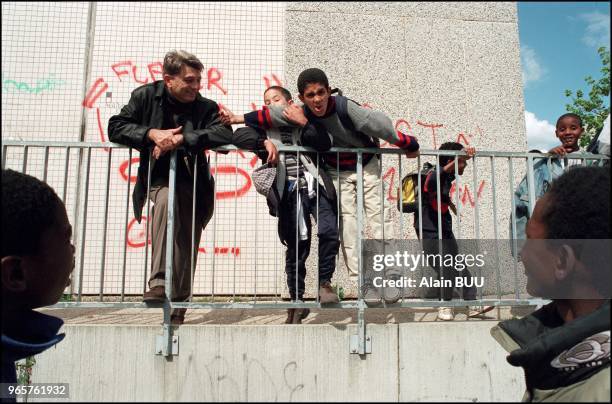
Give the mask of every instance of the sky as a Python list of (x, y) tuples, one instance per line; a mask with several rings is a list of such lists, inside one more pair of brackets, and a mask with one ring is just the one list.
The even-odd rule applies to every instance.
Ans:
[[(565, 96), (565, 89), (575, 90), (582, 89), (587, 93), (589, 88), (583, 79), (590, 74), (595, 80), (601, 77), (601, 61), (596, 49), (605, 45), (610, 51), (610, 2), (518, 2), (518, 21), (522, 71), (524, 87), (525, 115), (528, 143), (530, 149), (549, 149), (560, 144), (554, 134), (556, 119), (566, 111), (565, 105), (571, 103), (571, 99)], [(606, 106), (610, 105), (608, 96)]]

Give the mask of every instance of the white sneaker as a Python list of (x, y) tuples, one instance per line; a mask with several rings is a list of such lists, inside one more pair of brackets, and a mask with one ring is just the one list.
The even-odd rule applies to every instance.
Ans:
[(362, 287), (363, 294), (362, 295), (364, 302), (369, 306), (376, 306), (382, 304), (380, 291), (370, 283), (365, 283)]
[(485, 313), (490, 311), (494, 309), (494, 306), (468, 306), (467, 309), (468, 313), (468, 317), (478, 317), (484, 314)]
[(437, 318), (444, 321), (450, 321), (454, 319), (454, 315), (453, 308), (451, 307), (439, 307), (438, 309), (438, 313)]

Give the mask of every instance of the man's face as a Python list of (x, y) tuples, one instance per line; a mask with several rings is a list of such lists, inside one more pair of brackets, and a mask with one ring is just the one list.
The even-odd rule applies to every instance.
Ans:
[(59, 301), (66, 287), (70, 285), (70, 275), (74, 269), (75, 259), (75, 248), (71, 241), (72, 233), (72, 228), (68, 220), (64, 206), (58, 207), (56, 223), (53, 227), (47, 229), (43, 232), (40, 242), (38, 255), (23, 257), (21, 263), (26, 278), (27, 294), (34, 308), (55, 304)]
[(581, 127), (578, 119), (572, 116), (568, 116), (560, 120), (556, 128), (555, 133), (558, 138), (561, 142), (563, 147), (567, 150), (575, 150), (578, 146), (578, 141), (583, 132), (583, 128)]
[(200, 71), (192, 67), (185, 65), (183, 65), (178, 75), (172, 75), (164, 74), (164, 81), (171, 95), (180, 102), (185, 103), (189, 103), (194, 101), (198, 92), (200, 87), (201, 75)]
[(264, 103), (266, 106), (273, 105), (277, 105), (282, 107), (286, 107), (293, 102), (291, 100), (287, 101), (280, 90), (274, 89), (269, 89), (264, 94)]
[(320, 117), (324, 116), (327, 109), (329, 98), (331, 94), (331, 89), (319, 83), (313, 83), (306, 85), (304, 93), (299, 95), (300, 100), (306, 105), (315, 116)]
[(521, 252), (521, 258), (525, 268), (525, 272), (527, 276), (527, 291), (530, 295), (538, 297), (546, 297), (554, 295), (552, 291), (555, 284), (554, 268), (556, 264), (557, 256), (552, 246), (547, 243), (547, 237), (548, 233), (546, 224), (544, 222), (544, 215), (550, 204), (550, 194), (546, 194), (538, 200), (531, 217), (528, 221), (526, 228), (526, 233), (527, 239)]

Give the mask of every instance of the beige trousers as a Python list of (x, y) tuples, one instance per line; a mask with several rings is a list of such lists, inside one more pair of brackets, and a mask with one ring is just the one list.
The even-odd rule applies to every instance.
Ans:
[[(332, 179), (340, 200), (340, 211), (341, 249), (350, 277), (354, 279), (358, 278), (358, 263), (357, 248), (358, 236), (357, 215), (357, 171), (340, 171), (329, 169), (328, 171)], [(363, 168), (363, 186), (365, 215), (361, 217), (366, 219), (362, 226), (362, 231), (366, 224), (370, 225), (375, 239), (391, 239), (395, 237), (394, 229), (391, 219), (390, 204), (384, 202), (383, 185), (381, 174), (380, 161), (378, 157), (374, 157)], [(367, 238), (363, 232), (361, 238)], [(384, 210), (384, 220), (382, 215)]]
[[(174, 205), (174, 225), (173, 230), (174, 236), (172, 294), (172, 301), (184, 301), (190, 296), (193, 273), (195, 269), (202, 229), (205, 225), (201, 212), (196, 212), (194, 242), (192, 246), (192, 184), (177, 181)], [(152, 265), (149, 283), (150, 288), (157, 286), (165, 286), (166, 254), (168, 198), (168, 185), (151, 185), (150, 198), (154, 204), (152, 211), (151, 231), (152, 245)], [(193, 271), (191, 269), (191, 260), (192, 248), (195, 249)]]

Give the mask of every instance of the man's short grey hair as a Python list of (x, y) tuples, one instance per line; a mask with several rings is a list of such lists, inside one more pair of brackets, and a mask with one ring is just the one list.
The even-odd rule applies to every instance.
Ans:
[(204, 68), (202, 62), (194, 55), (190, 53), (183, 50), (175, 51), (177, 50), (172, 50), (167, 53), (164, 58), (163, 69), (163, 74), (175, 75), (179, 74), (183, 65), (186, 65), (195, 69), (201, 72)]

